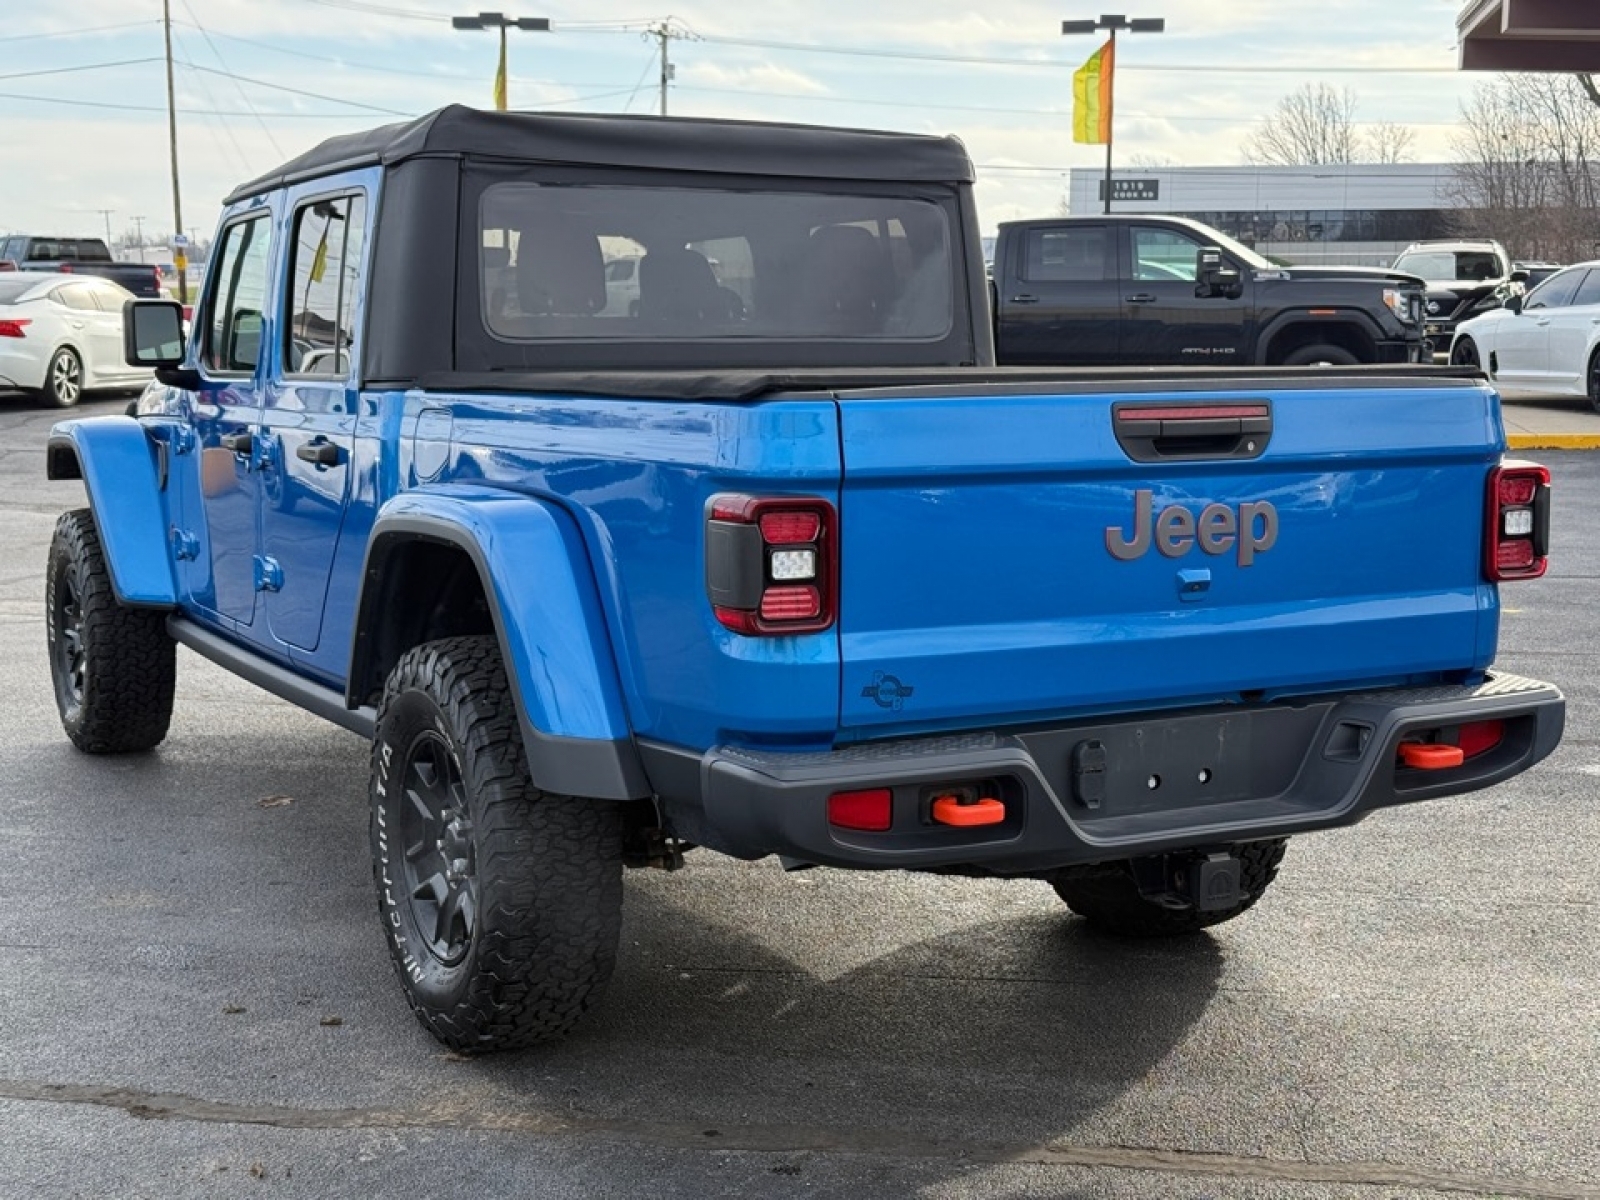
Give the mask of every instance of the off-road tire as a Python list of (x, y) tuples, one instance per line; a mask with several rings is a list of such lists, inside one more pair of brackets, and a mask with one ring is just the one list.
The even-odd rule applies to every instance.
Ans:
[(1291, 352), (1283, 359), (1283, 366), (1300, 366), (1315, 365), (1338, 366), (1355, 365), (1360, 361), (1355, 354), (1340, 346), (1325, 343), (1302, 346)]
[(1127, 862), (1110, 862), (1083, 872), (1064, 873), (1051, 881), (1056, 892), (1072, 911), (1104, 931), (1126, 937), (1156, 937), (1188, 934), (1229, 921), (1251, 908), (1275, 877), (1287, 845), (1285, 838), (1234, 845), (1231, 850), (1241, 863), (1241, 902), (1230, 908), (1213, 911), (1167, 908), (1141, 896)]
[(428, 642), (405, 653), (389, 676), (376, 722), (371, 773), (371, 840), (380, 919), (406, 998), (422, 1024), (451, 1050), (471, 1054), (522, 1047), (563, 1034), (596, 1004), (614, 969), (622, 911), (622, 820), (613, 802), (547, 793), (533, 786), (515, 708), (496, 638), (475, 635)]
[(116, 600), (98, 531), (89, 509), (66, 512), (57, 520), (46, 571), (47, 648), (58, 708), (65, 732), (78, 750), (98, 754), (146, 751), (158, 745), (168, 732), (173, 705), (176, 675), (175, 643), (167, 633), (163, 611), (127, 607)]

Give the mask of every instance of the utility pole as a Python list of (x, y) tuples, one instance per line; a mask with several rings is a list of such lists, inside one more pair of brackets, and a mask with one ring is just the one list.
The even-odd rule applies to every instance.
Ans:
[(110, 217), (115, 210), (107, 209), (92, 210), (103, 216), (106, 237), (105, 238), (108, 251), (112, 241), (112, 234)]
[(1109, 31), (1107, 62), (1102, 66), (1106, 155), (1103, 206), (1103, 212), (1110, 215), (1112, 199), (1115, 47), (1117, 31), (1160, 33), (1164, 31), (1164, 18), (1128, 18), (1121, 14), (1106, 14), (1095, 20), (1063, 20), (1061, 32), (1065, 35), (1092, 33), (1101, 30)]
[(144, 237), (142, 229), (143, 222), (146, 218), (142, 215), (135, 215), (131, 218), (135, 225), (138, 255), (141, 263), (145, 262), (144, 251)]
[[(184, 230), (184, 203), (178, 189), (178, 103), (173, 98), (173, 3), (169, 0), (162, 0), (162, 34), (166, 41), (166, 137), (173, 161), (173, 231), (180, 238)], [(178, 268), (178, 302), (183, 305), (189, 303), (189, 260), (183, 246), (173, 246), (173, 266)], [(144, 229), (139, 231), (139, 261), (144, 262)]]
[(691, 36), (683, 31), (673, 27), (669, 21), (664, 21), (647, 29), (646, 36), (653, 37), (657, 40), (659, 53), (659, 115), (664, 116), (668, 115), (668, 93), (669, 85), (675, 78), (675, 65), (670, 61), (669, 48), (671, 40)]

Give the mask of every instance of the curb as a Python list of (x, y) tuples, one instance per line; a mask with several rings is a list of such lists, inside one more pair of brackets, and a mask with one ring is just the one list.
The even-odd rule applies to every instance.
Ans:
[(1511, 434), (1506, 438), (1509, 448), (1519, 450), (1577, 450), (1600, 449), (1600, 434), (1533, 434)]

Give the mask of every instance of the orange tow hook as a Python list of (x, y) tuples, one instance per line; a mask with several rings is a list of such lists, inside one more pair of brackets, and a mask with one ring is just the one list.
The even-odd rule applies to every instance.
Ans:
[(1415, 742), (1402, 742), (1399, 747), (1400, 758), (1406, 766), (1423, 770), (1444, 770), (1461, 766), (1464, 761), (1464, 752), (1459, 746), (1443, 744), (1427, 744)]
[(1005, 816), (1005, 806), (1001, 801), (993, 798), (982, 798), (965, 804), (955, 795), (946, 795), (935, 798), (932, 807), (932, 816), (936, 822), (958, 827), (968, 827), (990, 825), (1002, 822)]

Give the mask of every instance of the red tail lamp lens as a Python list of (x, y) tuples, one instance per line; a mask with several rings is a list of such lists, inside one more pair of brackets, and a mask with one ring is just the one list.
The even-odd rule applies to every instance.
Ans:
[(887, 788), (836, 793), (828, 798), (828, 820), (831, 825), (843, 828), (877, 832), (886, 831), (891, 827), (892, 813), (892, 792)]
[(31, 323), (31, 319), (9, 319), (0, 321), (0, 337), (22, 338), (26, 336), (24, 331), (25, 327)]
[(1498, 543), (1496, 547), (1496, 565), (1501, 571), (1514, 570), (1524, 570), (1532, 567), (1535, 560), (1533, 544), (1525, 540)]
[(818, 589), (811, 586), (789, 586), (785, 587), (770, 587), (762, 594), (759, 611), (761, 618), (766, 621), (783, 621), (806, 620), (818, 617), (821, 612), (821, 598)]
[(1458, 744), (1466, 758), (1471, 758), (1494, 748), (1500, 744), (1504, 737), (1504, 722), (1496, 720), (1466, 724), (1460, 727), (1458, 734)]
[(1537, 479), (1526, 475), (1500, 477), (1498, 486), (1500, 504), (1504, 506), (1523, 506), (1532, 504), (1536, 495)]
[(770, 545), (790, 545), (816, 542), (821, 530), (821, 518), (818, 513), (809, 511), (779, 511), (763, 513), (758, 521), (763, 539)]

